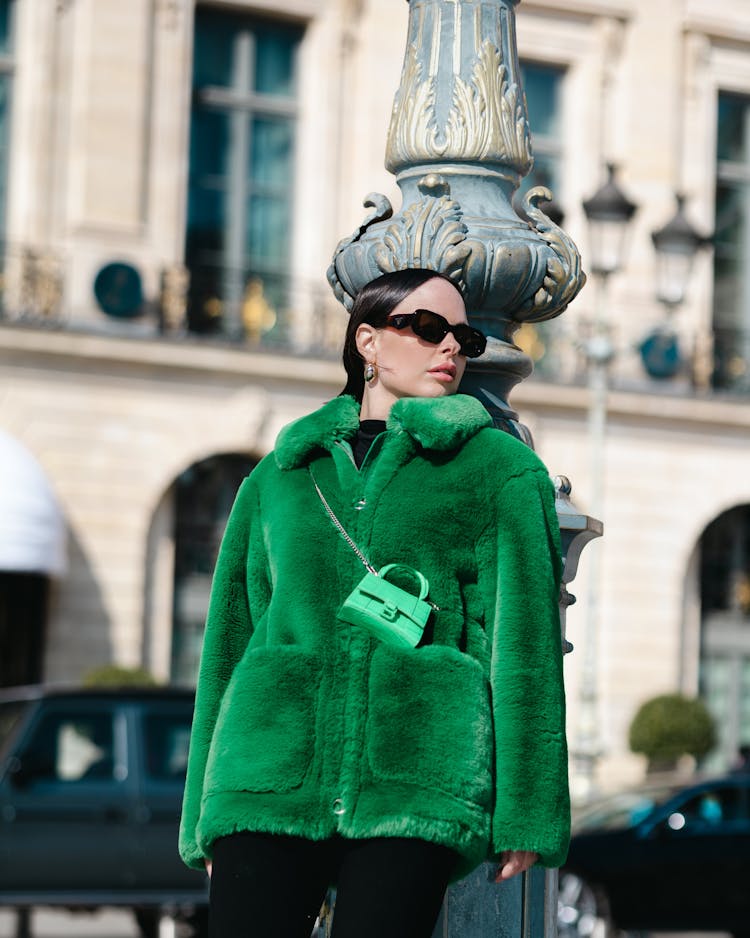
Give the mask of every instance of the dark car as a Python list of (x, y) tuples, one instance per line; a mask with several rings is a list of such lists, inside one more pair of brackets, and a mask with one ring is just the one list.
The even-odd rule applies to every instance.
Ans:
[(738, 938), (750, 936), (750, 773), (739, 773), (686, 785), (658, 784), (619, 794), (591, 805), (576, 818), (568, 859), (560, 874), (559, 929), (562, 938), (590, 935), (599, 922), (625, 930), (694, 930), (728, 931)]
[(133, 907), (143, 934), (155, 934), (161, 910), (183, 913), (197, 923), (204, 916), (207, 899), (207, 876), (184, 867), (177, 852), (178, 826), (194, 700), (192, 692), (171, 689), (64, 690), (37, 687), (0, 691), (0, 905), (21, 907), (51, 905), (75, 908), (112, 905)]

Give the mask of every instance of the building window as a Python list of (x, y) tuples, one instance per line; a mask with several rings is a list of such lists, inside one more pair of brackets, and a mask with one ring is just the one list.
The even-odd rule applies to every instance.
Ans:
[(302, 28), (206, 7), (196, 8), (186, 258), (191, 275), (188, 320), (193, 332), (221, 331), (235, 338), (246, 335), (283, 339), (284, 324), (277, 311), (283, 308), (289, 279), (293, 165), (297, 108), (296, 93), (296, 61)]
[(0, 265), (5, 255), (6, 210), (7, 204), (11, 106), (12, 80), (14, 67), (13, 52), (13, 31), (15, 7), (15, 0), (0, 0)]
[(212, 457), (193, 465), (179, 476), (175, 483), (174, 590), (171, 679), (175, 683), (191, 684), (196, 680), (212, 578), (221, 541), (235, 496), (242, 481), (256, 463), (245, 455), (231, 454)]
[[(517, 208), (526, 192), (537, 186), (544, 186), (553, 193), (553, 202), (539, 202), (539, 208), (558, 224), (562, 223), (563, 217), (560, 205), (562, 172), (562, 90), (565, 71), (560, 67), (527, 62), (521, 62), (521, 79), (524, 89), (531, 132), (534, 163), (532, 170), (522, 181), (516, 199)], [(557, 323), (545, 323), (543, 329), (526, 322), (516, 334), (514, 340), (533, 360), (535, 377), (544, 380), (555, 380), (560, 371), (559, 349), (555, 336), (559, 327)]]
[(701, 628), (700, 689), (716, 721), (719, 739), (717, 750), (709, 756), (709, 768), (720, 769), (733, 763), (741, 746), (750, 744), (750, 505), (742, 505), (725, 512), (708, 526), (700, 541)]
[(522, 81), (524, 88), (531, 131), (534, 157), (534, 166), (531, 172), (523, 181), (520, 190), (522, 194), (534, 186), (545, 186), (553, 192), (555, 204), (559, 204), (561, 198), (562, 158), (562, 107), (561, 102), (564, 71), (561, 67), (525, 62), (521, 64)]
[(750, 392), (750, 284), (747, 277), (747, 270), (750, 263), (750, 97), (721, 92), (718, 102), (717, 160), (713, 322), (714, 342), (714, 387), (745, 393)]

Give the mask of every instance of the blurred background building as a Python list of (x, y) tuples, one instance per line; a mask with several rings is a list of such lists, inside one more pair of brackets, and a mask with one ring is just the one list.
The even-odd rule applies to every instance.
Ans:
[[(346, 318), (326, 284), (325, 272), (337, 241), (361, 225), (363, 197), (375, 189), (400, 205), (396, 184), (383, 167), (386, 131), (403, 58), (408, 8), (404, 0), (128, 0), (0, 0), (0, 233), (2, 241), (2, 306), (0, 314), (0, 684), (78, 679), (96, 665), (144, 666), (164, 681), (194, 680), (213, 562), (238, 481), (272, 447), (278, 428), (339, 392), (344, 377), (336, 357)], [(570, 476), (577, 505), (603, 514), (606, 536), (584, 554), (567, 627), (576, 649), (567, 659), (572, 749), (587, 735), (600, 754), (598, 778), (605, 788), (639, 778), (644, 765), (627, 750), (627, 726), (642, 700), (667, 690), (702, 696), (718, 720), (720, 739), (711, 764), (725, 767), (750, 735), (750, 183), (750, 5), (746, 0), (523, 0), (518, 9), (518, 44), (537, 159), (529, 184), (547, 184), (589, 271), (599, 243), (582, 206), (605, 182), (605, 163), (617, 164), (617, 184), (636, 207), (621, 258), (607, 273), (594, 266), (591, 284), (560, 319), (517, 335), (536, 362), (536, 373), (517, 388), (512, 398), (551, 472)], [(660, 286), (653, 236), (675, 213), (676, 193), (696, 233), (714, 236), (670, 287)], [(587, 349), (594, 334), (607, 338), (607, 364), (596, 363)], [(604, 367), (607, 382), (597, 401), (590, 370)]]

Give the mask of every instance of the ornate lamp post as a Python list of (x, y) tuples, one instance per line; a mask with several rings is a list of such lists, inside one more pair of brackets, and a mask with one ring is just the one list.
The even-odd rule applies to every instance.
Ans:
[[(531, 436), (508, 404), (511, 389), (532, 371), (532, 362), (513, 342), (513, 335), (522, 323), (536, 323), (560, 315), (586, 282), (576, 247), (565, 233), (539, 206), (553, 196), (542, 186), (528, 191), (517, 214), (511, 198), (532, 165), (530, 133), (515, 41), (515, 7), (520, 0), (409, 0), (408, 36), (400, 85), (395, 97), (386, 150), (386, 167), (395, 175), (404, 200), (396, 214), (386, 196), (371, 192), (364, 203), (371, 210), (359, 228), (337, 246), (327, 276), (336, 296), (349, 311), (359, 288), (382, 273), (410, 267), (432, 268), (449, 276), (463, 291), (470, 320), (489, 336), (487, 352), (468, 368), (461, 390), (476, 395), (489, 410), (496, 425), (531, 444)], [(538, 871), (503, 886), (495, 885), (493, 869), (481, 869), (450, 891), (437, 934), (463, 938), (489, 934), (536, 936), (555, 933), (555, 874)], [(579, 550), (587, 538), (585, 522), (580, 530), (566, 521), (571, 562), (565, 584), (572, 578)]]
[[(606, 319), (607, 298), (606, 293), (609, 277), (621, 269), (629, 225), (637, 206), (625, 196), (615, 180), (615, 167), (609, 163), (607, 182), (583, 205), (589, 226), (593, 278), (595, 287), (593, 328), (586, 347), (589, 400), (588, 418), (590, 511), (594, 518), (602, 518), (604, 498), (604, 449), (606, 436), (608, 368), (615, 354)], [(601, 552), (596, 550), (590, 559), (590, 576), (584, 635), (582, 645), (582, 664), (577, 725), (571, 749), (573, 760), (573, 796), (583, 801), (593, 790), (596, 763), (600, 754), (597, 675), (598, 660), (599, 604), (601, 582)]]

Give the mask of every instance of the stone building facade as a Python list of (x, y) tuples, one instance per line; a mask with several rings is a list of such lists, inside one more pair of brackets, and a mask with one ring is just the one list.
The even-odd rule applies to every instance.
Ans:
[[(0, 164), (4, 235), (3, 307), (0, 322), (0, 427), (43, 469), (65, 532), (67, 564), (7, 560), (0, 574), (0, 640), (6, 661), (1, 680), (76, 680), (99, 664), (144, 665), (162, 680), (191, 680), (216, 546), (236, 482), (272, 445), (279, 427), (339, 392), (343, 373), (335, 358), (346, 315), (331, 297), (324, 275), (337, 241), (362, 223), (362, 199), (374, 189), (400, 205), (398, 190), (383, 166), (386, 130), (403, 57), (408, 5), (402, 0), (263, 0), (195, 3), (190, 0), (4, 0), (0, 5)], [(582, 642), (595, 636), (600, 782), (607, 787), (640, 777), (643, 764), (627, 750), (627, 725), (643, 699), (666, 690), (703, 695), (721, 722), (721, 743), (713, 765), (725, 765), (750, 734), (750, 298), (741, 267), (750, 250), (750, 9), (745, 0), (524, 0), (517, 8), (518, 39), (537, 159), (535, 181), (551, 183), (567, 229), (586, 256), (591, 249), (581, 203), (602, 183), (604, 162), (615, 162), (622, 187), (637, 205), (624, 268), (610, 278), (604, 305), (616, 352), (610, 371), (606, 435), (598, 461), (591, 458), (586, 364), (580, 349), (593, 316), (598, 291), (590, 285), (559, 320), (518, 337), (539, 364), (512, 398), (552, 473), (569, 475), (579, 507), (590, 506), (594, 471), (603, 474), (605, 538), (584, 552), (567, 630), (577, 650), (567, 658), (571, 747), (580, 734)], [(699, 230), (716, 233), (715, 248), (697, 254), (683, 304), (669, 311), (655, 297), (655, 256), (650, 237), (674, 212), (674, 191), (685, 192), (689, 217)], [(679, 337), (683, 367), (671, 378), (649, 377), (636, 346), (667, 323)], [(0, 494), (0, 542), (10, 508), (39, 493), (17, 491), (15, 483)], [(50, 583), (46, 610), (29, 611), (27, 576)], [(21, 633), (39, 636), (17, 654)], [(594, 579), (588, 557), (601, 552)]]

